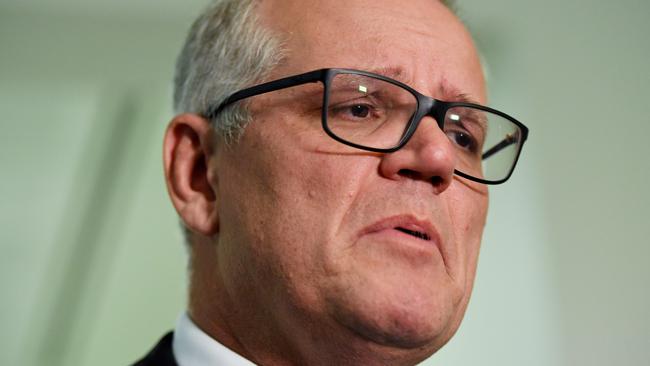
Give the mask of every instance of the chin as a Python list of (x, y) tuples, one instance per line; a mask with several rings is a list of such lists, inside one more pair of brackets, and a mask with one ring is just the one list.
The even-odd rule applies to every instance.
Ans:
[(429, 256), (414, 264), (410, 256), (405, 256), (400, 252), (389, 256), (385, 255), (385, 246), (374, 245), (372, 248), (380, 253), (372, 256), (367, 255), (343, 264), (344, 270), (337, 271), (335, 276), (330, 277), (322, 293), (330, 318), (347, 329), (359, 340), (396, 351), (403, 350), (425, 355), (432, 354), (449, 340), (455, 331), (462, 315), (466, 296), (465, 288), (459, 284), (464, 282), (450, 276), (441, 258), (435, 255)]
[(413, 299), (392, 297), (393, 301), (386, 297), (382, 299), (365, 299), (355, 304), (345, 303), (331, 309), (337, 322), (347, 328), (358, 337), (381, 346), (407, 350), (418, 349), (425, 349), (432, 353), (444, 345), (455, 331), (453, 315), (456, 313), (449, 304), (433, 304), (429, 301), (420, 301)]

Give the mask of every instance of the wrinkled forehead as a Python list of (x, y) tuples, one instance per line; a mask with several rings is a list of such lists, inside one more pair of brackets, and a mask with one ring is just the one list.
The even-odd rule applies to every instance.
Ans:
[(283, 41), (286, 56), (285, 60), (273, 73), (272, 77), (280, 77), (326, 67), (352, 68), (370, 71), (379, 70), (398, 70), (397, 75), (386, 75), (411, 85), (423, 93), (443, 99), (449, 99), (449, 95), (440, 95), (441, 91), (450, 90), (464, 94), (480, 102), (485, 100), (484, 82), (479, 60), (470, 35), (463, 25), (451, 11), (437, 0), (291, 0), (275, 1), (264, 0), (259, 8), (262, 24), (277, 33)]

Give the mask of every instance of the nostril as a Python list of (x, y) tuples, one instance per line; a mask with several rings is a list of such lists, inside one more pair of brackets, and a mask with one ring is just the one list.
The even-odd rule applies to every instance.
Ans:
[(444, 182), (443, 178), (439, 176), (434, 176), (430, 178), (432, 184), (436, 187), (437, 187), (441, 186)]
[(402, 169), (397, 173), (401, 176), (408, 179), (428, 181), (436, 188), (443, 187), (446, 183), (444, 178), (438, 175), (433, 176), (429, 177), (424, 176), (422, 173), (412, 170), (408, 169)]

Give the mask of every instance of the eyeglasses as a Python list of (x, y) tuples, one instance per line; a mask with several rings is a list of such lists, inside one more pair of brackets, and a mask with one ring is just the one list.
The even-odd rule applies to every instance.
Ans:
[(208, 109), (204, 116), (212, 120), (228, 106), (243, 99), (262, 94), (305, 84), (319, 82), (323, 83), (321, 117), (323, 130), (333, 139), (349, 146), (368, 151), (383, 153), (392, 153), (405, 146), (416, 130), (421, 120), (426, 116), (433, 117), (442, 131), (447, 135), (456, 154), (457, 162), (455, 174), (470, 180), (485, 184), (501, 184), (511, 176), (528, 135), (528, 128), (512, 117), (495, 109), (472, 103), (440, 101), (424, 95), (405, 84), (382, 75), (357, 70), (328, 68), (317, 70), (268, 82), (241, 90), (232, 94), (220, 104)]

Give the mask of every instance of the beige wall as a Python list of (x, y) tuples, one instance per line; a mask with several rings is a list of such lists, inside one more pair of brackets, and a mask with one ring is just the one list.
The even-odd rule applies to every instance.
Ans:
[[(650, 95), (650, 43), (649, 2), (639, 0), (613, 1), (555, 1), (533, 2), (495, 0), (485, 4), (480, 12), (468, 11), (468, 17), (478, 29), (495, 24), (495, 33), (484, 38), (486, 53), (503, 49), (500, 59), (491, 60), (496, 104), (515, 104), (521, 110), (517, 112), (532, 128), (532, 138), (526, 152), (531, 160), (526, 169), (534, 169), (532, 187), (542, 199), (540, 205), (523, 207), (522, 210), (540, 210), (540, 223), (546, 231), (540, 243), (550, 255), (546, 275), (554, 289), (557, 331), (554, 336), (560, 348), (556, 351), (564, 365), (642, 365), (650, 363), (650, 239), (650, 195), (647, 189), (650, 178), (650, 118), (648, 106)], [(531, 331), (523, 328), (518, 336), (526, 339)]]
[[(159, 159), (162, 132), (169, 115), (169, 87), (174, 58), (191, 18), (205, 1), (118, 1), (110, 2), (67, 0), (50, 4), (18, 0), (0, 2), (0, 208), (0, 291), (0, 323), (0, 364), (15, 365), (127, 364), (142, 354), (172, 325), (184, 306), (185, 256), (174, 212), (166, 198)], [(490, 213), (474, 296), (465, 321), (456, 338), (427, 364), (436, 365), (647, 365), (650, 360), (650, 262), (649, 195), (645, 189), (650, 179), (650, 121), (647, 101), (650, 97), (648, 2), (639, 0), (575, 2), (554, 0), (542, 2), (460, 0), (462, 15), (472, 27), (487, 61), (491, 90), (491, 105), (509, 111), (532, 129), (518, 170), (509, 184), (493, 188)]]

